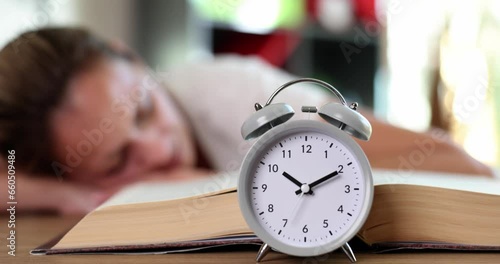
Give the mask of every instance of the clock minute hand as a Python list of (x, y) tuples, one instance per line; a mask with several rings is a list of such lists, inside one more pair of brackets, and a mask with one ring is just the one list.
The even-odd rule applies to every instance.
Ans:
[(338, 175), (338, 171), (335, 171), (315, 181), (310, 184), (309, 185), (310, 188), (312, 188)]
[[(338, 171), (335, 171), (315, 181), (310, 184), (309, 185), (309, 186), (311, 189), (316, 186), (338, 175)], [(299, 194), (303, 191), (300, 189), (295, 192), (297, 194)], [(313, 190), (309, 191), (312, 192), (312, 191)]]

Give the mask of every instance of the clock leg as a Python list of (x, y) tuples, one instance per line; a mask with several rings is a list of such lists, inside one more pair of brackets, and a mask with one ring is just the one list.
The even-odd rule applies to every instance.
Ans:
[(348, 243), (346, 243), (341, 247), (343, 251), (347, 256), (351, 262), (351, 263), (355, 263), (357, 261), (355, 256), (351, 248)]
[(258, 253), (257, 255), (256, 262), (260, 262), (269, 252), (271, 249), (272, 248), (267, 245), (269, 244), (264, 243), (260, 248)]

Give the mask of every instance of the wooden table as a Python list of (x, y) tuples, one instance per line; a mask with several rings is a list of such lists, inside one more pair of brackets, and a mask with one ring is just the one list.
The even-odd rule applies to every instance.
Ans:
[[(3, 214), (0, 218), (0, 263), (78, 263), (92, 264), (105, 263), (210, 263), (254, 263), (256, 252), (250, 251), (177, 254), (163, 255), (63, 255), (41, 256), (30, 256), (29, 251), (74, 225), (82, 217), (63, 217), (40, 215), (18, 215), (16, 221), (16, 257), (7, 255), (7, 217)], [(401, 253), (383, 254), (357, 253), (358, 263), (403, 263), (407, 264), (418, 263), (500, 263), (500, 253)], [(278, 253), (271, 253), (265, 258), (264, 263), (274, 264), (279, 263), (299, 263), (303, 264), (314, 263), (350, 263), (342, 253), (334, 253), (322, 258), (299, 258), (286, 256)]]

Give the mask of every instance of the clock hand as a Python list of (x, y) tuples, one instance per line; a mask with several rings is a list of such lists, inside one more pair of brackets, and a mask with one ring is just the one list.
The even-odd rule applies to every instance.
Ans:
[[(315, 181), (310, 184), (309, 183), (309, 188), (311, 189), (316, 186), (338, 175), (338, 171), (335, 171)], [(303, 191), (300, 189), (295, 192), (297, 195), (301, 193)], [(309, 194), (313, 191), (312, 190), (307, 193), (308, 194)]]
[(338, 175), (338, 171), (335, 171), (315, 181), (310, 184), (309, 185), (310, 188), (312, 188), (332, 178)]
[(296, 204), (295, 202), (295, 206), (294, 206), (292, 211), (288, 219), (290, 219), (291, 222), (294, 218), (296, 212), (301, 202), (302, 198), (302, 197), (304, 194), (305, 193), (301, 193), (298, 198)]
[(283, 172), (282, 175), (289, 180), (299, 187), (303, 186), (301, 185), (303, 184), (296, 179), (290, 175), (286, 172)]
[[(287, 173), (288, 172), (283, 172), (283, 174), (282, 175), (291, 181), (296, 185), (300, 187), (304, 184), (300, 182), (292, 176)], [(307, 193), (309, 194), (313, 194), (313, 191), (312, 190)], [(299, 194), (298, 192), (297, 194)]]

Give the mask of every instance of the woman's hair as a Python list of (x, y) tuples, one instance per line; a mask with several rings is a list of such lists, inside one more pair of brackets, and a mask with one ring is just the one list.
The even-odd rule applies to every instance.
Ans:
[(51, 171), (51, 164), (54, 160), (53, 151), (53, 140), (49, 122), (50, 115), (61, 103), (65, 96), (69, 80), (72, 76), (90, 66), (96, 59), (105, 58), (120, 58), (132, 61), (138, 60), (134, 54), (127, 50), (118, 49), (84, 29), (76, 28), (45, 28), (24, 33), (6, 45), (0, 52), (0, 156), (8, 156), (7, 151), (13, 149), (16, 153), (16, 165), (26, 171), (36, 173), (47, 173)]

